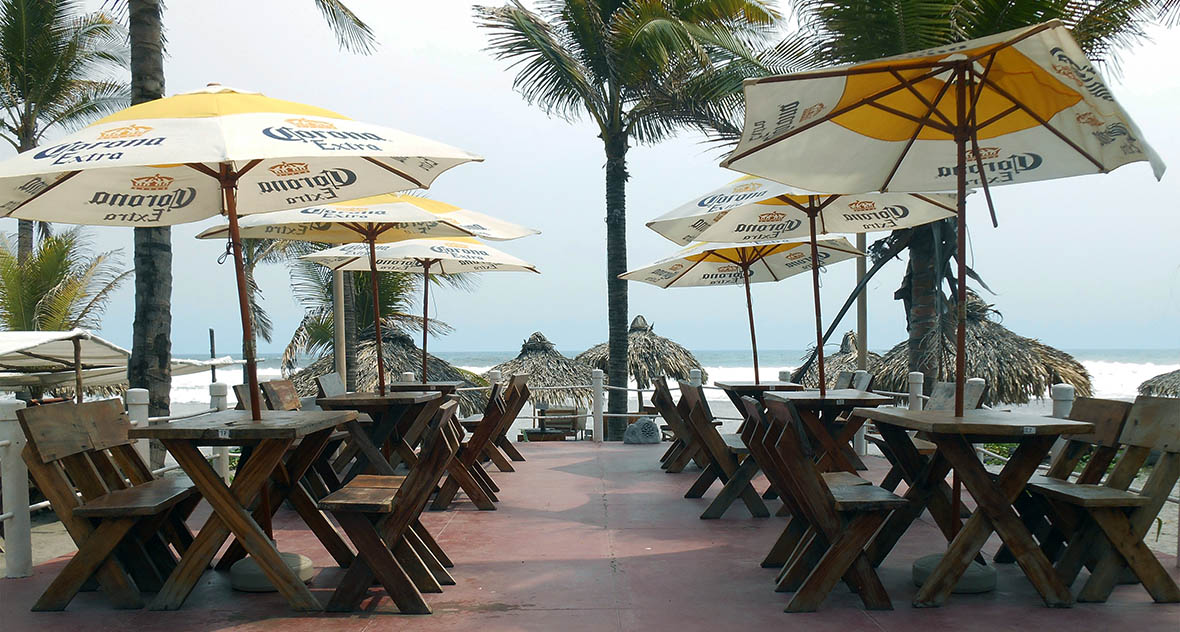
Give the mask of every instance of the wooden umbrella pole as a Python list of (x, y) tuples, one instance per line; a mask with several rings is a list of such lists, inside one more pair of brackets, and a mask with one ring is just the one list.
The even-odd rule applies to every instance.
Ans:
[(74, 364), (76, 391), (76, 402), (79, 404), (83, 403), (83, 379), (81, 353), (81, 339), (76, 336), (73, 340)]
[(379, 386), (379, 394), (384, 396), (386, 391), (386, 382), (383, 355), (383, 342), (381, 328), (381, 318), (379, 284), (375, 250), (375, 235), (369, 235), (367, 239), (369, 247), (369, 254), (371, 277), (371, 287), (373, 296), (374, 324), (375, 329)]
[(759, 369), (759, 364), (756, 340), (754, 318), (749, 278), (749, 264), (741, 266), (744, 277), (745, 292), (746, 296), (752, 349), (755, 384), (760, 384)]
[(814, 305), (816, 328), (817, 345), (816, 350), (817, 354), (816, 358), (818, 374), (820, 395), (821, 398), (826, 396), (826, 381), (823, 348), (823, 335), (820, 300), (818, 260), (818, 251), (816, 231), (816, 219), (817, 211), (813, 209), (808, 211), (809, 223)]
[(431, 265), (431, 261), (427, 259), (422, 261), (423, 267), (423, 281), (424, 285), (423, 296), (423, 321), (422, 344), (422, 381), (424, 385), (428, 382), (427, 371), (427, 349), (428, 327), (429, 274), (429, 269)]
[[(966, 146), (968, 141), (967, 104), (967, 67), (961, 63), (957, 67), (957, 83), (956, 87), (957, 115), (956, 147), (957, 151), (957, 212), (957, 250), (958, 254), (956, 360), (955, 417), (962, 417), (964, 413), (965, 362), (966, 288), (965, 244), (966, 238)], [(985, 177), (981, 171), (980, 178)]]
[(234, 262), (244, 340), (244, 349), (252, 419), (261, 420), (260, 396), (254, 347), (253, 331), (248, 298), (248, 291), (236, 205), (236, 188), (237, 178), (228, 163), (222, 163), (221, 168), (220, 179), (229, 226), (230, 239)]

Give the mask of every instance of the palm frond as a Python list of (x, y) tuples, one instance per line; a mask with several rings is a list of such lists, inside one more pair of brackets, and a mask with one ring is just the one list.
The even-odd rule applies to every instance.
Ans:
[(332, 30), (340, 47), (347, 51), (365, 55), (371, 54), (376, 48), (376, 38), (371, 28), (340, 0), (315, 0), (315, 4)]

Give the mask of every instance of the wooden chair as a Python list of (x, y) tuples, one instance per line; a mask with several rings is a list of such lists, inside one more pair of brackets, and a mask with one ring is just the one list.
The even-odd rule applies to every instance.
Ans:
[(677, 405), (663, 376), (653, 378), (654, 393), (651, 398), (651, 403), (666, 422), (675, 437), (672, 444), (661, 458), (661, 468), (670, 473), (680, 473), (689, 462), (695, 462), (703, 469), (707, 464), (707, 459), (704, 455), (700, 444), (686, 419), (688, 412)]
[(422, 592), (441, 592), (441, 585), (455, 583), (436, 554), (437, 544), (431, 546), (421, 537), (426, 534), (419, 520), (421, 512), (459, 448), (461, 429), (453, 419), (458, 403), (452, 400), (441, 405), (425, 433), (418, 462), (405, 477), (360, 475), (340, 490), (322, 499), (319, 504), (321, 508), (331, 512), (357, 548), (357, 555), (326, 607), (330, 611), (353, 611), (364, 598), (374, 578), (378, 579), (402, 614), (429, 614), (431, 610), (422, 597)]
[[(701, 387), (692, 385), (686, 381), (680, 381), (679, 386), (683, 404), (689, 412), (685, 420), (700, 444), (707, 463), (698, 478), (686, 493), (684, 498), (701, 498), (716, 479), (727, 485), (736, 476), (735, 487), (729, 494), (742, 499), (753, 517), (769, 517), (769, 512), (761, 498), (749, 481), (757, 470), (755, 462), (742, 466), (748, 455), (743, 454), (746, 450), (739, 437), (735, 435), (724, 437), (713, 424), (713, 417), (709, 409)], [(701, 515), (705, 518), (713, 516)]]
[(852, 384), (854, 376), (854, 371), (840, 371), (837, 375), (834, 387), (834, 389), (841, 389), (852, 388)]
[(155, 478), (128, 441), (129, 420), (118, 398), (79, 404), (66, 402), (17, 410), (17, 415), (28, 441), (22, 455), (36, 484), (49, 502), (79, 549), (32, 607), (32, 611), (64, 610), (79, 590), (93, 577), (117, 608), (139, 608), (144, 605), (139, 591), (157, 592), (176, 565), (179, 557), (194, 540), (184, 521), (200, 499), (189, 479), (181, 477)]
[(527, 385), (529, 374), (516, 374), (511, 377), (504, 391), (505, 412), (494, 432), (493, 439), (487, 443), (484, 449), (484, 455), (492, 461), (502, 473), (515, 471), (510, 462), (523, 462), (525, 459), (515, 447), (507, 435), (512, 425), (530, 397), (530, 392)]
[[(488, 444), (494, 439), (494, 435), (507, 411), (507, 407), (501, 393), (502, 389), (501, 384), (494, 384), (489, 394), (489, 400), (482, 417), (469, 439), (461, 444), (454, 461), (469, 473), (468, 480), (473, 480), (480, 485), (483, 496), (492, 498), (499, 489), (481, 465), (480, 461)], [(450, 473), (437, 493), (431, 506), (431, 510), (442, 510), (448, 507), (463, 484), (461, 479)]]
[[(1075, 580), (1083, 565), (1092, 565), (1090, 576), (1076, 597), (1081, 602), (1105, 602), (1125, 569), (1129, 568), (1156, 602), (1180, 603), (1180, 589), (1143, 541), (1180, 475), (1180, 399), (1139, 396), (1127, 415), (1119, 441), (1126, 450), (1102, 484), (1082, 484), (1054, 479), (1043, 479), (1031, 486), (1038, 493), (1054, 501), (1075, 506), (1084, 511), (1085, 519), (1070, 538), (1068, 547), (1056, 565), (1059, 576), (1069, 585)], [(1129, 491), (1129, 487), (1146, 463), (1152, 450), (1158, 450), (1160, 454), (1140, 492)]]
[(320, 397), (328, 397), (342, 395), (347, 392), (344, 381), (339, 373), (333, 372), (316, 377), (317, 386)]
[[(787, 607), (786, 612), (814, 612), (841, 578), (859, 596), (867, 609), (893, 609), (888, 595), (864, 552), (865, 547), (891, 510), (907, 505), (906, 501), (886, 490), (872, 485), (828, 486), (815, 464), (815, 458), (798, 412), (792, 402), (768, 400), (768, 417), (777, 421), (782, 429), (773, 446), (779, 458), (767, 462), (768, 466), (781, 469), (777, 475), (795, 496), (803, 532), (779, 580), (778, 589), (795, 593)], [(769, 450), (772, 433), (768, 435), (764, 444)]]

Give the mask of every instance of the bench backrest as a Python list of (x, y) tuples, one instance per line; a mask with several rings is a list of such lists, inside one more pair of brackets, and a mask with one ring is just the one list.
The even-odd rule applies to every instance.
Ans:
[[(701, 387), (693, 385), (686, 381), (678, 381), (681, 394), (681, 401), (678, 408), (694, 436), (704, 448), (709, 458), (723, 473), (729, 470), (721, 465), (732, 460), (732, 456), (717, 428), (713, 424), (713, 417), (707, 406)], [(687, 408), (687, 414), (683, 413)]]
[[(953, 410), (955, 406), (955, 382), (936, 382), (927, 401), (923, 408), (927, 410)], [(980, 408), (987, 386), (985, 380), (968, 380), (964, 387), (964, 408), (969, 410)]]
[(1119, 442), (1127, 446), (1135, 446), (1172, 453), (1180, 452), (1180, 398), (1138, 396), (1129, 412)]
[(268, 409), (286, 411), (299, 410), (301, 406), (300, 398), (292, 381), (288, 380), (271, 380), (260, 384), (261, 389)]
[(815, 457), (802, 422), (794, 403), (787, 400), (767, 400), (767, 415), (772, 424), (782, 429), (773, 448), (777, 453), (779, 462), (797, 495), (794, 500), (800, 505), (807, 518), (813, 521), (827, 521), (838, 524), (840, 519), (835, 509), (835, 500), (815, 463)]
[(854, 372), (852, 381), (851, 388), (863, 391), (871, 391), (875, 377), (873, 374), (866, 372), (862, 373)]
[(484, 411), (483, 416), (473, 432), (465, 447), (460, 450), (461, 462), (466, 466), (474, 465), (488, 443), (496, 438), (496, 434), (506, 410), (506, 404), (502, 395), (502, 385), (498, 383), (492, 386), (489, 395), (489, 399)]
[(854, 371), (840, 371), (837, 375), (834, 387), (834, 389), (842, 389), (851, 388), (854, 376)]
[(346, 394), (346, 389), (345, 384), (340, 374), (335, 372), (319, 376), (316, 379), (320, 397), (329, 397)]
[(677, 439), (684, 442), (692, 442), (693, 433), (677, 406), (664, 376), (657, 376), (652, 379), (654, 390), (651, 400), (652, 405), (656, 407), (657, 411), (667, 423)]
[(1099, 483), (1119, 450), (1119, 439), (1126, 419), (1132, 407), (1130, 402), (1082, 397), (1075, 401), (1067, 419), (1091, 423), (1095, 426), (1094, 432), (1062, 436), (1066, 444), (1057, 453), (1050, 466), (1047, 476), (1060, 479), (1068, 479), (1082, 459), (1089, 454), (1089, 460), (1076, 482), (1090, 484)]
[(495, 433), (495, 439), (506, 434), (529, 399), (530, 393), (527, 383), (530, 376), (526, 374), (513, 374), (504, 390), (505, 412)]
[(451, 461), (459, 450), (462, 430), (455, 418), (459, 403), (452, 399), (441, 404), (425, 430), (417, 464), (412, 468), (395, 496), (394, 512), (390, 517), (387, 533), (392, 534), (392, 538), (400, 537), (419, 515), (437, 486)]

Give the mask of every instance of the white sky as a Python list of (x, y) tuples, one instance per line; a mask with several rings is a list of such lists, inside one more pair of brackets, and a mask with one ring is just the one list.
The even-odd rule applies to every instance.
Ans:
[[(215, 82), (329, 108), (356, 118), (444, 141), (484, 155), (487, 162), (455, 168), (438, 179), (428, 195), (543, 230), (541, 236), (496, 245), (537, 265), (543, 274), (492, 273), (484, 275), (474, 293), (444, 288), (431, 293), (431, 314), (455, 326), (455, 333), (431, 341), (431, 350), (515, 350), (532, 331), (541, 330), (562, 349), (579, 350), (606, 339), (603, 149), (592, 127), (548, 118), (512, 90), (513, 74), (483, 51), (486, 36), (472, 24), (470, 4), (456, 0), (416, 3), (350, 0), (349, 5), (375, 29), (381, 48), (369, 58), (342, 53), (310, 0), (168, 2), (166, 79), (168, 95)], [(1171, 169), (1158, 184), (1144, 162), (1104, 175), (995, 188), (994, 196), (1001, 227), (991, 228), (982, 194), (968, 202), (975, 267), (998, 295), (990, 297), (1014, 331), (1065, 348), (1180, 348), (1180, 125), (1179, 30), (1152, 32), (1154, 41), (1125, 56), (1123, 76), (1112, 84), (1115, 94)], [(642, 225), (687, 199), (737, 177), (717, 166), (721, 156), (688, 134), (670, 143), (631, 150), (628, 201), (630, 269), (671, 253), (676, 247)], [(225, 245), (192, 238), (217, 220), (174, 227), (173, 352), (195, 354), (207, 348), (207, 328), (216, 328), (220, 353), (236, 351), (240, 333), (231, 267), (215, 263)], [(630, 287), (630, 314), (644, 314), (660, 333), (695, 349), (741, 349), (749, 344), (742, 288), (689, 288), (665, 290), (633, 282)], [(798, 349), (813, 341), (810, 286), (806, 274), (783, 282), (753, 286), (760, 347)], [(870, 347), (889, 347), (906, 336), (901, 303), (892, 299), (905, 266), (895, 261), (882, 270), (870, 285)], [(275, 340), (260, 351), (281, 351), (303, 314), (291, 295), (285, 266), (262, 267), (257, 275), (275, 325)], [(112, 298), (101, 335), (129, 347), (133, 312), (133, 282)], [(855, 283), (852, 263), (831, 268), (823, 278), (823, 312), (833, 315)], [(128, 229), (91, 229), (101, 249), (123, 248), (126, 267), (132, 264), (132, 232)], [(15, 221), (6, 220), (0, 230), (15, 232)], [(854, 310), (840, 329), (854, 328)]]

